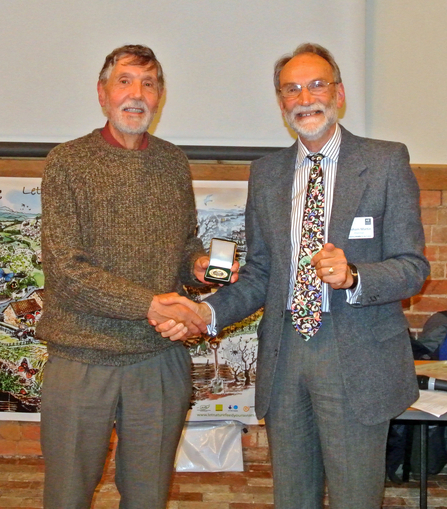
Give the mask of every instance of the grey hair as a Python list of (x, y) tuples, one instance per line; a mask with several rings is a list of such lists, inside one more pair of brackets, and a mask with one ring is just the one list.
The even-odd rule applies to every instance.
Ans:
[(273, 79), (276, 92), (279, 96), (280, 92), (280, 84), (279, 79), (280, 73), (286, 64), (295, 56), (307, 53), (312, 53), (319, 56), (328, 62), (332, 69), (334, 76), (334, 81), (338, 83), (342, 82), (340, 70), (332, 54), (325, 48), (319, 44), (311, 43), (303, 43), (297, 47), (293, 53), (285, 55), (276, 61), (274, 68), (274, 74)]
[(151, 64), (157, 71), (158, 92), (162, 92), (165, 83), (164, 76), (161, 64), (157, 59), (153, 51), (148, 47), (144, 45), (125, 45), (115, 49), (107, 56), (99, 75), (99, 81), (104, 84), (106, 83), (110, 76), (113, 68), (120, 59), (127, 56), (132, 58), (129, 64), (134, 65), (147, 66)]

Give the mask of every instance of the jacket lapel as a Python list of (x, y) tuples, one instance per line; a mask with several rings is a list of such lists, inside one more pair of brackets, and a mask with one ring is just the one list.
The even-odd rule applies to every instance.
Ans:
[(356, 137), (342, 127), (342, 136), (333, 200), (331, 217), (328, 235), (328, 241), (332, 243), (337, 247), (345, 250), (350, 230), (364, 191), (367, 184), (366, 178), (361, 174), (366, 171), (366, 166), (359, 149)]
[(271, 237), (271, 242), (274, 243), (273, 250), (278, 253), (279, 259), (285, 262), (281, 264), (282, 270), (282, 279), (287, 289), (288, 285), (291, 257), (291, 219), (292, 191), (295, 171), (297, 152), (297, 141), (291, 147), (279, 153), (274, 165), (269, 172), (269, 182), (262, 183), (265, 190), (265, 204), (267, 217), (270, 217)]

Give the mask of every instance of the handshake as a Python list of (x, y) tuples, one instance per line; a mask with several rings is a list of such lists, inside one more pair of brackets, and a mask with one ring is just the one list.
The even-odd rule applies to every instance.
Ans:
[(199, 335), (207, 332), (207, 326), (211, 321), (211, 310), (206, 304), (193, 301), (176, 293), (170, 293), (166, 294), (158, 295), (154, 297), (147, 315), (149, 323), (154, 326), (159, 333), (164, 337), (168, 337), (173, 341), (186, 339), (192, 336)]
[[(147, 316), (148, 321), (164, 337), (168, 338), (172, 341), (180, 340), (184, 340), (192, 336), (199, 335), (207, 332), (207, 327), (211, 322), (212, 315), (211, 310), (207, 304), (195, 302), (176, 293), (168, 293), (155, 296), (152, 301)], [(195, 261), (194, 268), (194, 273), (196, 278), (203, 283), (210, 284), (204, 280), (205, 271), (209, 264), (209, 259), (206, 255)], [(237, 282), (238, 276), (239, 262), (235, 262), (231, 268), (232, 274), (231, 283)]]

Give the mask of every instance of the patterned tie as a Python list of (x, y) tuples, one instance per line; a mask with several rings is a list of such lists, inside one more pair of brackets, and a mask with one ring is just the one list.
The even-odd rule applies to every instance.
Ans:
[(315, 268), (311, 266), (310, 261), (313, 256), (323, 248), (324, 244), (324, 194), (323, 175), (321, 165), (321, 161), (324, 157), (321, 153), (307, 156), (314, 162), (310, 172), (303, 217), (301, 241), (296, 281), (293, 294), (292, 305), (292, 321), (297, 331), (303, 336), (306, 341), (316, 334), (321, 324), (322, 283), (316, 272)]

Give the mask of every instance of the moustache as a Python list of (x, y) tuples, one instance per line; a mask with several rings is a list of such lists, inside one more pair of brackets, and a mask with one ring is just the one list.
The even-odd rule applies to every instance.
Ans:
[(324, 113), (326, 110), (326, 106), (320, 102), (316, 102), (309, 106), (297, 105), (291, 111), (292, 115), (296, 115), (306, 113), (313, 113), (317, 111), (321, 111)]
[(132, 109), (139, 109), (143, 111), (144, 113), (148, 113), (148, 109), (146, 104), (142, 101), (138, 100), (128, 100), (127, 102), (122, 105), (121, 106), (121, 110)]

